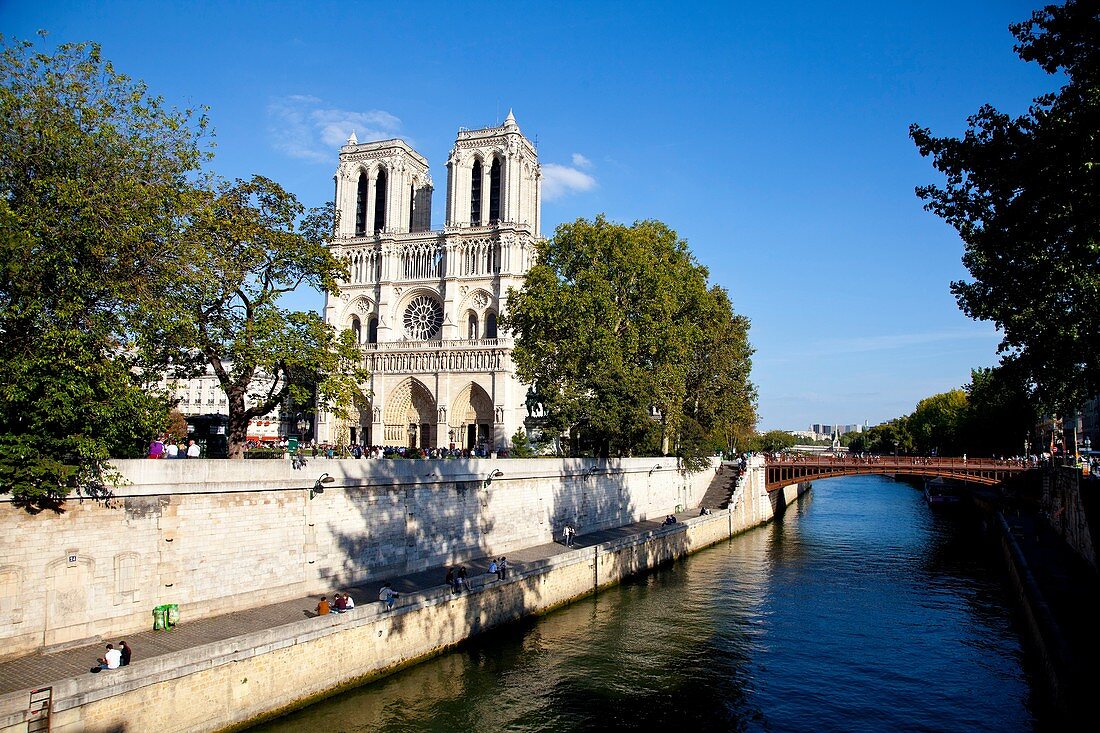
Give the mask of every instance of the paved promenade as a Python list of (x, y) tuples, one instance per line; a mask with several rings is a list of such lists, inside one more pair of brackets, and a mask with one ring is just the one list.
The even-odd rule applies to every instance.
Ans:
[[(53, 681), (89, 673), (97, 658), (103, 654), (105, 644), (124, 640), (133, 648), (134, 662), (220, 640), (313, 617), (319, 594), (225, 615), (192, 621), (186, 620), (186, 607), (180, 608), (183, 622), (171, 631), (148, 631), (115, 636), (92, 644), (50, 653), (30, 655), (0, 663), (0, 694), (49, 685)], [(656, 529), (661, 526), (661, 521), (645, 521), (617, 528), (577, 535), (572, 549), (558, 542), (528, 548), (508, 553), (508, 562), (513, 571), (519, 571), (559, 554)], [(378, 590), (387, 579), (399, 593), (413, 593), (443, 586), (447, 567), (439, 567), (407, 575), (378, 579), (359, 586), (330, 588), (328, 596), (337, 591), (348, 592), (358, 607), (378, 602)], [(476, 589), (484, 583), (490, 558), (480, 557), (465, 561), (471, 585)], [(698, 510), (675, 515), (681, 520), (698, 515)]]

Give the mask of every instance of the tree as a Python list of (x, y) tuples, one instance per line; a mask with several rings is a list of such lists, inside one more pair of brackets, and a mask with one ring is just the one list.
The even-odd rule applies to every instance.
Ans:
[(967, 395), (962, 389), (954, 389), (947, 392), (938, 394), (922, 399), (908, 418), (906, 423), (916, 451), (925, 454), (936, 453), (940, 455), (959, 455), (967, 450), (964, 438), (964, 428), (968, 407)]
[(914, 449), (912, 436), (909, 432), (906, 418), (902, 417), (870, 428), (866, 431), (853, 437), (849, 445), (849, 451), (857, 453), (870, 453), (882, 455), (892, 455), (896, 452), (900, 454), (912, 453)]
[(0, 41), (0, 267), (0, 464), (0, 488), (29, 509), (56, 508), (72, 490), (101, 496), (110, 482), (109, 457), (132, 455), (167, 424), (167, 399), (142, 388), (142, 358), (133, 338), (149, 307), (163, 298), (190, 186), (205, 155), (198, 145), (205, 133), (206, 119), (199, 111), (169, 109), (143, 85), (117, 72), (94, 44), (62, 45), (52, 55), (36, 51), (32, 43)]
[(347, 278), (345, 263), (335, 258), (324, 244), (332, 229), (332, 206), (306, 212), (295, 196), (267, 178), (255, 175), (251, 180), (223, 183), (202, 193), (186, 228), (186, 260), (178, 263), (174, 281), (179, 307), (162, 311), (146, 334), (148, 349), (158, 349), (178, 372), (185, 375), (210, 366), (227, 397), (229, 458), (242, 458), (250, 419), (269, 413), (290, 399), (299, 406), (316, 398), (316, 408), (332, 410), (342, 420), (366, 401), (358, 386), (367, 378), (359, 347), (351, 330), (338, 333), (315, 313), (294, 312), (280, 307), (281, 296), (303, 286), (336, 292), (338, 278)]
[(759, 435), (755, 448), (757, 450), (770, 453), (779, 452), (792, 447), (798, 443), (797, 437), (787, 431), (779, 430), (771, 430)]
[(973, 369), (971, 381), (966, 388), (969, 405), (964, 427), (967, 444), (973, 455), (1014, 455), (1023, 454), (1025, 444), (1038, 421), (1038, 416), (1022, 377), (1009, 366), (1002, 366), (992, 369)]
[(516, 334), (515, 361), (520, 378), (534, 385), (546, 410), (545, 429), (584, 437), (598, 456), (674, 452), (695, 468), (715, 436), (721, 436), (728, 420), (744, 420), (752, 414), (747, 321), (734, 315), (724, 291), (707, 288), (707, 271), (695, 261), (683, 240), (662, 222), (642, 221), (628, 227), (598, 217), (593, 221), (582, 219), (559, 226), (552, 238), (539, 243), (539, 262), (528, 272), (523, 289), (510, 291), (508, 313), (501, 323)]
[(1036, 98), (1027, 114), (1014, 119), (986, 104), (969, 119), (969, 128), (963, 138), (934, 137), (928, 129), (913, 125), (909, 131), (918, 148), (946, 178), (945, 186), (928, 185), (916, 189), (928, 209), (956, 228), (965, 245), (964, 261), (974, 280), (954, 282), (951, 287), (962, 310), (971, 318), (993, 321), (1004, 334), (999, 351), (1028, 379), (1044, 406), (1055, 411), (1071, 408), (1100, 390), (1100, 135), (1100, 10), (1092, 0), (1069, 0), (1064, 6), (1047, 6), (1011, 29), (1018, 41), (1015, 50), (1023, 60), (1037, 62), (1048, 74), (1063, 73), (1068, 82), (1057, 92)]

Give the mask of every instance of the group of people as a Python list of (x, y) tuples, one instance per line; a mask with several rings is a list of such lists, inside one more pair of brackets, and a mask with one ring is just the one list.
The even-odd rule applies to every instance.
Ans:
[(469, 591), (473, 590), (468, 579), (468, 574), (465, 566), (450, 567), (445, 577), (445, 582), (452, 590), (452, 594), (457, 594), (465, 590)]
[(565, 524), (562, 531), (563, 544), (567, 547), (572, 547), (573, 545), (576, 534), (576, 530), (574, 526), (570, 524)]
[(351, 610), (355, 607), (355, 603), (351, 596), (345, 593), (339, 592), (334, 594), (333, 601), (330, 603), (327, 596), (321, 596), (316, 608), (317, 615), (326, 615), (332, 612), (341, 613)]
[(487, 574), (494, 575), (500, 580), (505, 580), (507, 576), (507, 572), (509, 567), (506, 557), (503, 556), (498, 559), (493, 559), (488, 566)]
[(671, 515), (667, 515), (662, 524), (665, 526), (673, 525), (677, 523), (677, 519), (674, 515), (670, 514)]
[(105, 652), (104, 656), (97, 659), (97, 666), (91, 671), (110, 670), (117, 669), (122, 666), (128, 666), (132, 658), (132, 651), (129, 645), (124, 641), (120, 641), (117, 649), (111, 643), (106, 644)]
[(186, 446), (182, 441), (170, 441), (167, 435), (154, 438), (149, 445), (148, 458), (153, 459), (199, 458), (201, 454), (201, 447), (193, 440), (189, 440)]
[[(490, 457), (491, 451), (487, 445), (481, 445), (475, 448), (413, 448), (402, 446), (368, 446), (356, 444), (338, 445), (324, 443), (320, 444), (314, 443), (307, 448), (313, 457), (368, 459), (376, 460), (386, 458), (434, 459), (463, 458), (477, 458)], [(507, 457), (507, 449), (498, 452), (499, 457)]]

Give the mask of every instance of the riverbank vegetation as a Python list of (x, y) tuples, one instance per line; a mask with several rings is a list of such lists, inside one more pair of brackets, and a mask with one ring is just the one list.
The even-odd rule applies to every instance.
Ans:
[(1100, 135), (1100, 15), (1095, 0), (1069, 0), (1063, 5), (1050, 5), (1033, 13), (1031, 19), (1011, 26), (1018, 56), (1066, 82), (1059, 90), (1034, 99), (1026, 114), (1013, 118), (986, 104), (968, 119), (968, 129), (961, 138), (934, 136), (929, 129), (914, 124), (909, 132), (921, 154), (930, 157), (945, 183), (917, 188), (928, 209), (956, 228), (965, 246), (963, 261), (973, 278), (950, 285), (961, 309), (970, 317), (993, 322), (1003, 334), (1000, 350), (1004, 365), (1018, 375), (1043, 410), (1061, 415), (1100, 393)]
[[(39, 42), (0, 41), (0, 234), (0, 488), (30, 510), (55, 509), (74, 490), (99, 498), (110, 491), (109, 458), (141, 455), (152, 436), (170, 431), (172, 398), (154, 387), (169, 366), (182, 378), (211, 366), (231, 399), (249, 389), (251, 377), (261, 372), (276, 381), (270, 397), (278, 400), (306, 381), (322, 385), (321, 398), (348, 397), (357, 379), (347, 358), (353, 353), (315, 313), (292, 313), (279, 305), (277, 297), (301, 282), (328, 289), (346, 270), (319, 242), (331, 228), (331, 209), (307, 213), (293, 195), (260, 176), (246, 182), (224, 183), (211, 170), (212, 134), (205, 108), (173, 109), (141, 83), (122, 74), (90, 43), (47, 48), (44, 35)], [(230, 426), (248, 423), (242, 398), (230, 403)]]
[(737, 434), (749, 431), (755, 422), (755, 390), (749, 379), (752, 350), (748, 341), (749, 320), (735, 313), (726, 290), (708, 283), (708, 270), (697, 262), (675, 231), (659, 221), (643, 221), (627, 226), (599, 217), (559, 225), (553, 236), (539, 244), (538, 262), (528, 273), (522, 289), (509, 291), (509, 313), (501, 323), (516, 334), (514, 357), (520, 378), (533, 386), (545, 416), (545, 432), (569, 435), (570, 453), (602, 456), (676, 454), (691, 468), (716, 451), (735, 447)]

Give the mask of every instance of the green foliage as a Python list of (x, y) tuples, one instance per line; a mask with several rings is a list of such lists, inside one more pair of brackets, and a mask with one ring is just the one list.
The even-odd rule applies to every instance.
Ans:
[(771, 453), (780, 452), (797, 444), (799, 441), (797, 437), (786, 431), (780, 430), (771, 430), (756, 436), (756, 438), (748, 448), (754, 451), (759, 451)]
[(907, 420), (907, 427), (912, 438), (914, 450), (920, 454), (959, 455), (967, 451), (964, 430), (968, 407), (967, 395), (962, 389), (955, 389), (948, 392), (934, 395), (921, 400)]
[(966, 444), (973, 455), (1014, 455), (1023, 454), (1025, 442), (1037, 423), (1038, 415), (1022, 376), (1014, 371), (1010, 366), (1003, 366), (993, 369), (973, 369), (971, 382), (966, 388), (969, 404), (969, 409), (965, 423)]
[(256, 175), (252, 180), (221, 184), (211, 190), (199, 192), (186, 229), (186, 258), (176, 269), (173, 286), (180, 306), (153, 315), (145, 334), (147, 347), (174, 357), (174, 367), (182, 374), (210, 366), (227, 396), (229, 419), (227, 431), (229, 458), (241, 458), (249, 422), (291, 399), (297, 404), (309, 404), (316, 394), (317, 406), (343, 419), (366, 402), (358, 387), (366, 378), (359, 349), (350, 330), (339, 334), (316, 313), (293, 312), (280, 306), (281, 296), (303, 285), (334, 292), (338, 278), (348, 276), (344, 263), (336, 259), (324, 244), (332, 229), (332, 206), (306, 212), (295, 196), (270, 180)]
[(94, 44), (63, 45), (52, 55), (36, 52), (33, 44), (4, 41), (0, 53), (0, 273), (0, 476), (0, 488), (30, 509), (56, 508), (72, 490), (100, 496), (109, 480), (107, 458), (140, 452), (149, 437), (166, 426), (166, 397), (144, 391), (140, 380), (141, 352), (134, 350), (134, 334), (144, 321), (144, 313), (160, 300), (178, 240), (178, 222), (186, 208), (188, 179), (195, 175), (204, 155), (198, 144), (205, 131), (206, 119), (194, 111), (168, 109), (142, 85), (115, 71)]
[(522, 290), (509, 292), (509, 313), (501, 322), (518, 336), (514, 356), (520, 378), (534, 385), (546, 411), (546, 430), (571, 433), (576, 449), (578, 435), (590, 442), (597, 456), (666, 452), (678, 454), (689, 469), (698, 467), (715, 446), (727, 445), (736, 424), (754, 420), (754, 390), (748, 380), (751, 350), (747, 340), (748, 321), (734, 314), (724, 290), (707, 287), (707, 273), (672, 229), (657, 221), (641, 221), (630, 227), (609, 222), (601, 216), (592, 221), (581, 219), (559, 226), (552, 238), (539, 244), (539, 262), (529, 272)]
[(962, 138), (935, 138), (928, 129), (913, 125), (909, 131), (918, 148), (946, 178), (945, 186), (929, 185), (916, 189), (928, 209), (956, 228), (966, 247), (963, 261), (974, 279), (951, 284), (961, 309), (972, 318), (993, 321), (1004, 334), (1000, 348), (1007, 362), (1035, 389), (1043, 406), (1057, 413), (1100, 391), (1100, 135), (1100, 16), (1093, 1), (1070, 0), (1062, 6), (1048, 6), (1011, 29), (1019, 42), (1015, 49), (1022, 59), (1038, 63), (1048, 74), (1061, 73), (1068, 82), (1057, 92), (1035, 99), (1027, 114), (1014, 119), (986, 104), (969, 119), (969, 129)]
[(511, 447), (509, 455), (515, 458), (528, 458), (533, 457), (538, 454), (536, 449), (529, 440), (523, 428), (522, 427), (517, 429), (511, 438)]
[(853, 436), (849, 444), (849, 451), (859, 453), (863, 452), (884, 455), (892, 455), (896, 453), (904, 455), (914, 453), (914, 443), (907, 424), (907, 418), (902, 417), (881, 425), (872, 427), (862, 433)]

